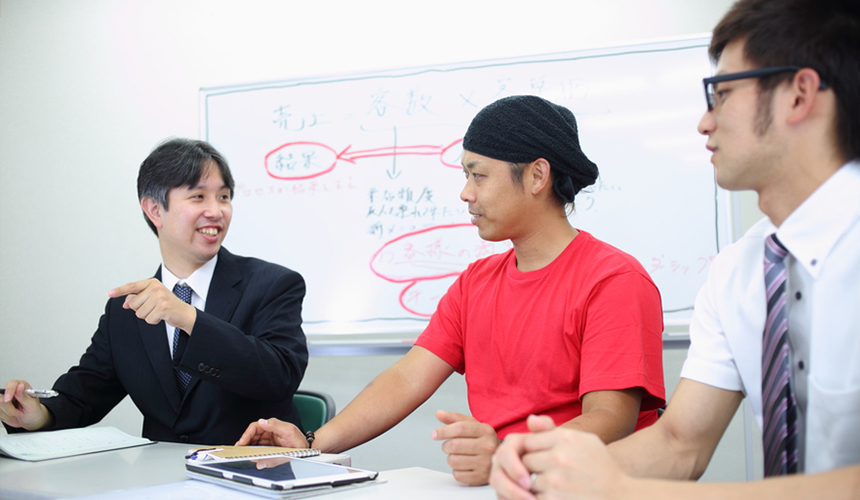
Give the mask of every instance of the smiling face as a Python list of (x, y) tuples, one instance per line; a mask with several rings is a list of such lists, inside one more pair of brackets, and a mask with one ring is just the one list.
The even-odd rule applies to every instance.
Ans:
[[(769, 106), (760, 106), (760, 98), (773, 100), (773, 93), (760, 94), (758, 79), (749, 78), (718, 83), (714, 89), (717, 103), (713, 110), (707, 111), (702, 118), (698, 127), (699, 132), (708, 136), (707, 149), (713, 152), (711, 160), (715, 168), (717, 183), (725, 189), (734, 190), (752, 189), (758, 191), (769, 183), (778, 172), (775, 168), (775, 159), (779, 158), (781, 148), (774, 130)], [(716, 74), (729, 74), (755, 69), (743, 56), (744, 41), (740, 40), (728, 43), (720, 56)]]
[(463, 169), (466, 176), (466, 184), (461, 192), (460, 197), (468, 206), (472, 224), (477, 226), (481, 239), (490, 241), (515, 240), (529, 230), (528, 223), (530, 219), (529, 215), (533, 209), (529, 204), (530, 199), (522, 179), (518, 184), (512, 179), (508, 162), (494, 159), (464, 150), (462, 158)]
[(232, 210), (230, 189), (225, 183), (215, 163), (210, 163), (204, 170), (200, 180), (194, 187), (182, 186), (171, 189), (168, 193), (167, 208), (159, 205), (151, 198), (145, 198), (141, 203), (145, 212), (157, 229), (162, 257), (169, 270), (179, 278), (185, 278), (217, 254), (226, 235), (231, 220)]

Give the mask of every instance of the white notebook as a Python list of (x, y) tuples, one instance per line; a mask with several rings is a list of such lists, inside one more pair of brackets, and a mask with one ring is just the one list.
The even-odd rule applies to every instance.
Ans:
[(104, 451), (154, 444), (154, 442), (144, 438), (132, 436), (113, 427), (89, 427), (85, 428), (50, 431), (30, 432), (0, 435), (0, 454), (25, 461), (36, 461), (80, 455)]

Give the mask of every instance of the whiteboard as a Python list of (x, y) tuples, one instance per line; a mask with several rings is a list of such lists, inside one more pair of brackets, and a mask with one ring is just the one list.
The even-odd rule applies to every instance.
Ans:
[(201, 136), (226, 155), (237, 184), (232, 225), (225, 245), (235, 252), (276, 262), (302, 273), (308, 286), (303, 313), (306, 334), (417, 332), (423, 330), (440, 297), (472, 260), (509, 249), (510, 242), (494, 243), (480, 240), (459, 194), (465, 181), (460, 163), (462, 135), (474, 115), (485, 105), (510, 94), (535, 94), (571, 109), (577, 117), (583, 150), (600, 168), (599, 182), (576, 197), (572, 224), (635, 256), (660, 287), (666, 324), (688, 321), (697, 292), (715, 255), (730, 239), (729, 195), (716, 186), (704, 139), (695, 129), (705, 107), (700, 79), (712, 73), (706, 49), (710, 38), (699, 37), (506, 60), (497, 60), (201, 89)]

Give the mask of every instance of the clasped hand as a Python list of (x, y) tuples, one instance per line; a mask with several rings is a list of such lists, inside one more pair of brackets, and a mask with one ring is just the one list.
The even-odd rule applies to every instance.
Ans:
[(509, 434), (493, 458), (490, 482), (501, 500), (533, 500), (537, 498), (576, 498), (591, 499), (614, 498), (613, 492), (626, 491), (619, 497), (627, 499), (629, 476), (623, 474), (611, 457), (606, 447), (596, 435), (564, 427), (556, 427), (549, 416), (528, 416), (527, 424), (531, 434)]
[(447, 464), (452, 468), (453, 476), (457, 481), (471, 486), (484, 485), (488, 483), (492, 461), (492, 456), (499, 444), (498, 436), (492, 426), (480, 422), (473, 417), (453, 412), (438, 410), (436, 414), (437, 419), (446, 425), (436, 429), (431, 434), (431, 438), (435, 440), (444, 440), (442, 451), (448, 454)]

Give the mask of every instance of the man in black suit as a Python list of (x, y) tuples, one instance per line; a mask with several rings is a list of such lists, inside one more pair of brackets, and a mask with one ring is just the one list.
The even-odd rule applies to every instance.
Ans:
[(292, 270), (256, 259), (236, 256), (221, 247), (231, 219), (234, 182), (225, 159), (207, 142), (173, 138), (156, 147), (140, 167), (137, 190), (146, 221), (158, 237), (163, 263), (153, 278), (130, 283), (109, 291), (110, 298), (91, 344), (79, 362), (53, 384), (60, 396), (40, 401), (23, 393), (31, 386), (25, 381), (8, 381), (0, 408), (0, 418), (10, 430), (47, 430), (86, 426), (98, 422), (128, 394), (144, 416), (142, 435), (153, 440), (213, 444), (233, 443), (240, 437), (249, 420), (276, 415), (297, 424), (299, 420), (292, 398), (304, 374), (309, 356), (301, 326), (301, 307), (306, 289), (302, 277)]

